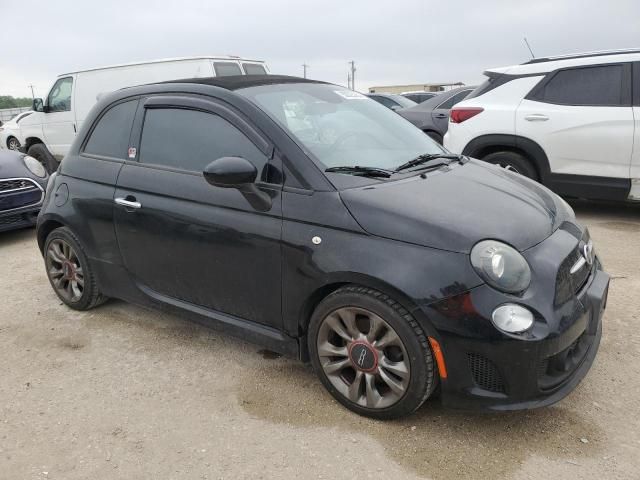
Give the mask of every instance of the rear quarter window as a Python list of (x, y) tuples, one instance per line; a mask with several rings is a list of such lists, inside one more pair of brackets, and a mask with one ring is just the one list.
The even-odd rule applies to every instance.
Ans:
[(267, 73), (265, 69), (262, 65), (258, 64), (243, 63), (243, 67), (246, 74), (249, 75), (266, 75)]
[(117, 104), (108, 109), (100, 118), (95, 125), (85, 145), (83, 153), (122, 159), (126, 158), (127, 151), (132, 124), (134, 119), (138, 103), (137, 99)]
[(214, 69), (217, 76), (227, 76), (242, 75), (242, 72), (238, 63), (232, 62), (214, 62)]

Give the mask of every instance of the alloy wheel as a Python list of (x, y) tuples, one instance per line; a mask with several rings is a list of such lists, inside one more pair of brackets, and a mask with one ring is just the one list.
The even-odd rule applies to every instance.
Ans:
[(56, 239), (49, 244), (46, 254), (46, 264), (49, 277), (54, 288), (59, 295), (70, 302), (78, 302), (81, 298), (84, 291), (84, 272), (78, 256), (72, 246), (64, 240)]
[(317, 349), (321, 366), (327, 378), (339, 393), (357, 405), (374, 409), (386, 408), (398, 402), (405, 395), (410, 379), (410, 363), (406, 348), (397, 333), (384, 319), (370, 311), (356, 307), (343, 307), (332, 312), (323, 319), (318, 332), (317, 341)]
[(20, 144), (16, 138), (10, 138), (8, 142), (8, 149), (11, 150), (18, 150), (18, 149), (20, 146)]

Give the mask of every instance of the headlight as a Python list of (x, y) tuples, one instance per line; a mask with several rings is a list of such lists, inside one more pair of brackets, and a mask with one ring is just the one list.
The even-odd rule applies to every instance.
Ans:
[(529, 265), (521, 254), (513, 248), (503, 243), (493, 240), (486, 240), (478, 243), (472, 249), (470, 258), (473, 266), (479, 275), (491, 286), (501, 291), (509, 293), (518, 293), (524, 291), (530, 285), (531, 274)]
[(26, 155), (23, 159), (25, 165), (29, 171), (38, 177), (45, 178), (47, 174), (46, 170), (40, 162), (34, 158), (30, 156)]

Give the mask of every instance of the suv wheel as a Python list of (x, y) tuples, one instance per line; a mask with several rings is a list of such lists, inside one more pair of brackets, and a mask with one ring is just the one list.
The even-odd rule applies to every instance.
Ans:
[(50, 174), (56, 171), (58, 167), (58, 162), (48, 150), (44, 144), (39, 143), (31, 146), (28, 150), (27, 154), (35, 158), (45, 167), (46, 171)]
[(538, 180), (538, 176), (534, 167), (526, 157), (518, 153), (510, 151), (498, 151), (490, 154), (481, 159), (484, 161), (515, 172), (534, 180)]
[(69, 228), (63, 227), (51, 232), (46, 240), (44, 250), (47, 275), (56, 295), (68, 306), (77, 310), (88, 310), (104, 302), (106, 298), (102, 296), (98, 288), (95, 275), (82, 246), (77, 238)]
[(330, 295), (319, 304), (312, 316), (308, 337), (308, 345), (314, 369), (329, 392), (342, 404), (358, 414), (380, 419), (389, 419), (407, 415), (418, 409), (435, 389), (437, 382), (432, 354), (425, 333), (409, 312), (385, 294), (365, 287), (349, 286), (340, 289)]

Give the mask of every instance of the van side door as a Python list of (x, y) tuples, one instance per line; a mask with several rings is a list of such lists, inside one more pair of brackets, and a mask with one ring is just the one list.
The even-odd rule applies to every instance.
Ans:
[(45, 144), (51, 153), (59, 160), (67, 153), (75, 137), (76, 131), (73, 107), (74, 76), (66, 76), (58, 79), (53, 86), (50, 91), (45, 102), (43, 119), (43, 132)]

